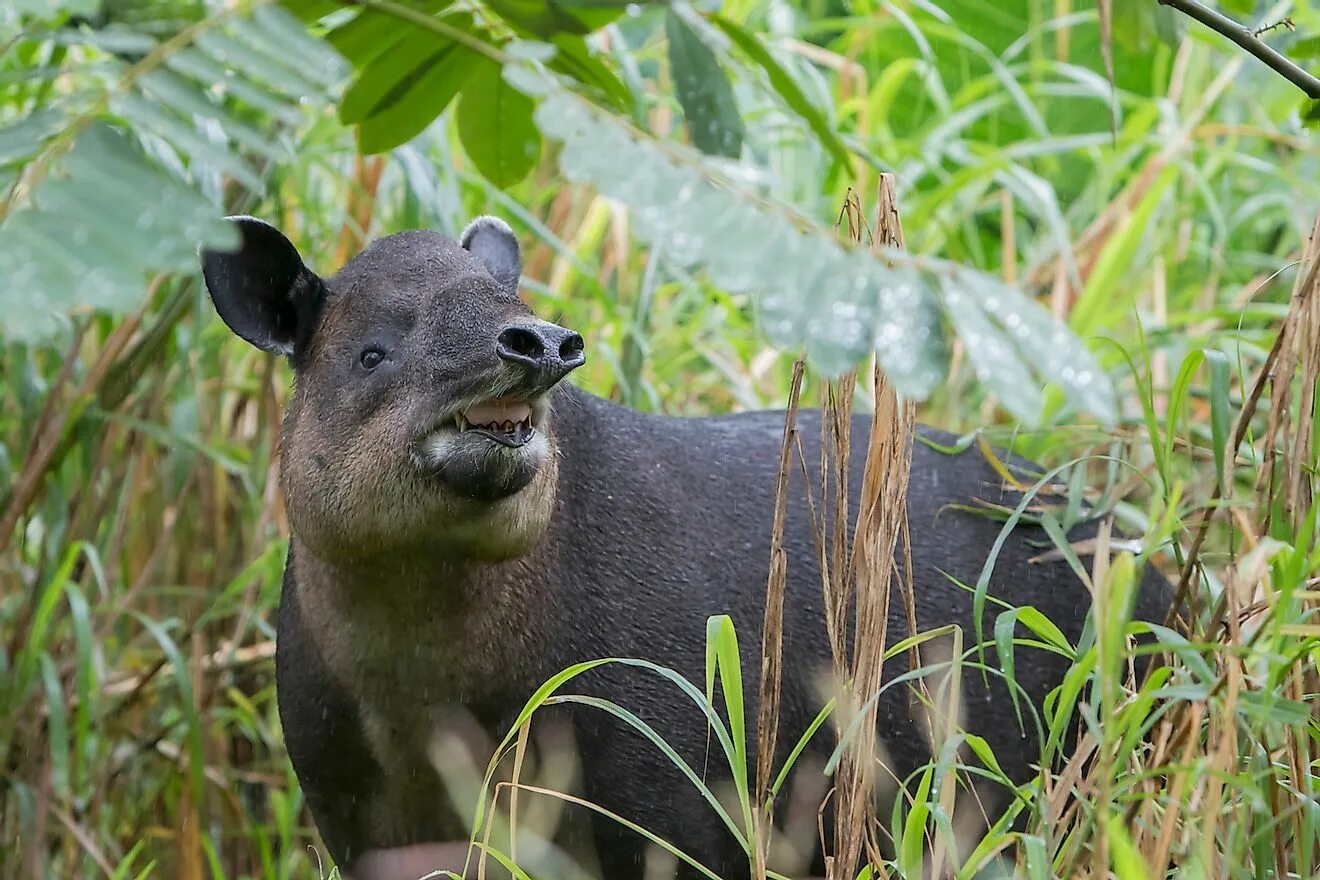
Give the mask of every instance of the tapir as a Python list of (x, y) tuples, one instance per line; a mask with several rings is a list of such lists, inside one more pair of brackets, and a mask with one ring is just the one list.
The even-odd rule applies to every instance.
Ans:
[[(784, 414), (772, 411), (681, 418), (638, 412), (578, 388), (565, 378), (586, 360), (583, 335), (535, 316), (519, 295), (522, 256), (515, 233), (498, 217), (474, 219), (456, 240), (435, 231), (411, 230), (379, 238), (328, 279), (316, 275), (281, 231), (252, 217), (233, 217), (241, 242), (234, 251), (202, 250), (203, 277), (220, 318), (247, 343), (288, 358), (295, 382), (281, 433), (281, 477), (291, 536), (277, 625), (276, 692), (288, 753), (325, 846), (347, 878), (401, 880), (463, 865), (437, 863), (469, 836), (464, 816), (447, 801), (434, 759), (435, 732), (460, 714), (498, 741), (535, 690), (555, 673), (581, 661), (610, 657), (651, 660), (704, 687), (706, 620), (729, 614), (740, 636), (753, 767), (761, 637)], [(970, 647), (977, 629), (972, 591), (1004, 523), (969, 509), (979, 502), (1006, 504), (1013, 491), (980, 451), (948, 452), (952, 436), (922, 426), (913, 445), (907, 504), (911, 558), (898, 547), (921, 631), (957, 624)], [(658, 835), (723, 878), (748, 876), (748, 857), (693, 784), (654, 743), (615, 715), (580, 703), (564, 710), (578, 757), (581, 798)], [(783, 615), (783, 673), (777, 757), (781, 762), (825, 704), (821, 683), (830, 666), (815, 523), (823, 508), (800, 474), (790, 484), (783, 539), (788, 565)], [(1004, 773), (1016, 784), (1033, 777), (1040, 754), (1039, 708), (1070, 662), (1056, 652), (1021, 647), (1014, 661), (1015, 700), (1003, 675), (962, 674), (960, 725), (985, 739)], [(1005, 606), (1034, 606), (1076, 645), (1091, 607), (1090, 593), (1039, 527), (1022, 524), (999, 546), (980, 623), (987, 638)], [(606, 665), (575, 679), (572, 690), (608, 700), (646, 723), (714, 786), (727, 773), (702, 712), (673, 684), (634, 668)], [(901, 784), (931, 760), (932, 749), (908, 685), (882, 691), (875, 716), (886, 776)], [(641, 877), (648, 840), (599, 810), (583, 822), (605, 880)], [(1168, 584), (1147, 565), (1131, 613), (1140, 620), (1162, 621), (1170, 599)], [(855, 512), (871, 419), (854, 417), (848, 483)], [(797, 424), (806, 462), (819, 460), (822, 415), (804, 408)], [(905, 602), (893, 600), (887, 630), (895, 640), (909, 634)], [(827, 755), (836, 743), (829, 724), (808, 745), (808, 754)], [(908, 671), (904, 652), (884, 663), (887, 683)], [(1032, 463), (1003, 454), (1009, 466), (1035, 474)], [(990, 667), (1000, 663), (992, 644), (984, 653)], [(678, 876), (700, 876), (683, 861)]]

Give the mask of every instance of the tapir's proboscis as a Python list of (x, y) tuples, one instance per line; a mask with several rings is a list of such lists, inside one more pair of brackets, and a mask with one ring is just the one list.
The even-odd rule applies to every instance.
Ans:
[[(277, 701), (291, 760), (324, 843), (346, 876), (361, 880), (412, 880), (434, 869), (462, 870), (469, 819), (445, 790), (435, 759), (437, 742), (499, 742), (536, 689), (560, 670), (597, 657), (639, 658), (673, 669), (704, 690), (706, 620), (730, 614), (741, 643), (752, 768), (761, 638), (784, 413), (767, 411), (690, 419), (638, 413), (563, 381), (586, 357), (582, 335), (536, 317), (520, 298), (521, 250), (509, 226), (493, 216), (474, 219), (457, 241), (434, 231), (407, 231), (376, 240), (328, 280), (315, 275), (283, 233), (257, 219), (236, 216), (240, 248), (202, 253), (205, 282), (222, 320), (248, 343), (290, 358), (295, 381), (281, 436), (281, 481), (292, 535), (277, 626)], [(971, 647), (976, 633), (973, 590), (1004, 523), (968, 509), (978, 501), (1014, 505), (1019, 498), (979, 450), (948, 454), (953, 437), (923, 427), (914, 445), (907, 505), (915, 615), (921, 632), (956, 624)], [(748, 875), (748, 858), (710, 803), (652, 740), (597, 705), (557, 705), (576, 750), (578, 796), (659, 836), (726, 879)], [(792, 482), (783, 537), (789, 566), (783, 616), (783, 676), (777, 767), (828, 699), (821, 685), (831, 666), (813, 517), (822, 513), (800, 476)], [(1015, 650), (1016, 701), (1003, 675), (968, 669), (960, 676), (962, 728), (985, 739), (1003, 771), (1018, 784), (1038, 772), (1041, 702), (1062, 680), (1069, 661), (1059, 653), (1024, 645)], [(1019, 525), (998, 550), (980, 628), (989, 640), (1005, 604), (1035, 607), (1076, 645), (1092, 602), (1088, 590), (1038, 526)], [(604, 665), (573, 680), (571, 691), (612, 701), (649, 725), (713, 788), (728, 778), (726, 763), (691, 695), (638, 667)], [(931, 760), (930, 739), (909, 685), (883, 690), (876, 714), (888, 793)], [(648, 840), (601, 812), (567, 806), (606, 880), (643, 877)], [(1132, 611), (1138, 620), (1161, 621), (1171, 600), (1167, 582), (1147, 565)], [(855, 512), (871, 419), (855, 417), (849, 480)], [(798, 433), (807, 462), (820, 459), (821, 413), (803, 410)], [(826, 724), (807, 747), (817, 776), (836, 739)], [(910, 631), (904, 603), (894, 595), (887, 631), (895, 641)], [(1008, 790), (989, 786), (978, 809), (1003, 810)], [(909, 671), (904, 651), (885, 660), (886, 683)], [(983, 653), (991, 670), (1002, 666), (992, 644)], [(1031, 464), (1006, 455), (1007, 464), (1032, 472)], [(700, 876), (680, 862), (679, 877)], [(1085, 523), (1070, 537), (1094, 535)]]

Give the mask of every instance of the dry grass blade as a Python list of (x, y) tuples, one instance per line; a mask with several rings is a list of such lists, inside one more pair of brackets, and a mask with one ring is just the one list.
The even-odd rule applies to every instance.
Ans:
[(771, 542), (771, 556), (763, 624), (762, 663), (758, 705), (756, 803), (762, 806), (754, 814), (756, 843), (755, 866), (757, 879), (766, 877), (771, 816), (770, 790), (773, 771), (779, 714), (782, 666), (782, 629), (784, 596), (787, 578), (787, 559), (783, 542), (788, 490), (797, 435), (797, 418), (805, 361), (799, 358), (794, 364), (780, 456)]
[[(1280, 334), (1280, 352), (1272, 386), (1263, 465), (1259, 473), (1258, 494), (1262, 503), (1277, 499), (1291, 519), (1293, 530), (1299, 529), (1312, 500), (1306, 466), (1313, 453), (1313, 437), (1309, 429), (1314, 407), (1315, 383), (1305, 381), (1305, 377), (1314, 377), (1320, 369), (1320, 298), (1314, 294), (1318, 279), (1315, 270), (1320, 254), (1320, 217), (1316, 219), (1303, 260), (1312, 270), (1298, 276), (1288, 317)], [(1262, 534), (1268, 533), (1273, 509), (1266, 503)], [(1294, 418), (1293, 375), (1304, 377), (1298, 385)], [(1296, 432), (1289, 437), (1290, 427)]]
[[(911, 441), (915, 420), (915, 407), (899, 399), (877, 364), (873, 370), (875, 403), (862, 481), (856, 527), (850, 554), (835, 553), (834, 629), (840, 633), (845, 626), (850, 597), (855, 603), (855, 633), (850, 663), (836, 653), (836, 668), (845, 666), (844, 695), (852, 703), (840, 722), (854, 714), (858, 704), (881, 687), (895, 553), (900, 536), (906, 536), (906, 493), (911, 461)], [(874, 794), (878, 749), (873, 706), (837, 773), (835, 849), (830, 878), (852, 877), (864, 853), (883, 877), (875, 835)], [(883, 174), (878, 188), (879, 212), (873, 242), (878, 246), (903, 247), (904, 241), (898, 215), (893, 176)], [(845, 455), (836, 459), (836, 484), (846, 488), (848, 407), (837, 404), (850, 399), (854, 377), (848, 376), (837, 393), (832, 395), (829, 421), (840, 435), (835, 449)], [(859, 200), (851, 192), (843, 213), (848, 223), (848, 238), (857, 243), (862, 237), (864, 219)], [(835, 546), (847, 529), (847, 510), (841, 506), (834, 511)], [(846, 555), (848, 565), (842, 572), (838, 567)]]

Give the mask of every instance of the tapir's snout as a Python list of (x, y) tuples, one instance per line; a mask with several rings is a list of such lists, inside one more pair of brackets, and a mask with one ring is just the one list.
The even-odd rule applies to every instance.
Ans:
[(523, 371), (532, 393), (542, 393), (550, 389), (572, 371), (585, 363), (584, 341), (578, 333), (551, 323), (542, 321), (524, 321), (504, 327), (496, 339), (496, 352), (503, 361)]

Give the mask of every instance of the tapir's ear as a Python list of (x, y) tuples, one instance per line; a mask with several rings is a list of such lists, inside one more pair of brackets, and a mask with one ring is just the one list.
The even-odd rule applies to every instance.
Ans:
[(238, 227), (241, 240), (239, 250), (230, 252), (202, 250), (201, 261), (205, 283), (219, 315), (236, 334), (260, 349), (284, 355), (292, 355), (298, 342), (309, 333), (323, 303), (324, 289), (319, 277), (306, 268), (293, 244), (272, 225), (247, 215), (226, 218)]
[(460, 242), (461, 246), (479, 258), (496, 281), (511, 292), (517, 290), (521, 273), (521, 260), (519, 244), (512, 230), (505, 221), (493, 216), (486, 215), (474, 219), (463, 232)]

